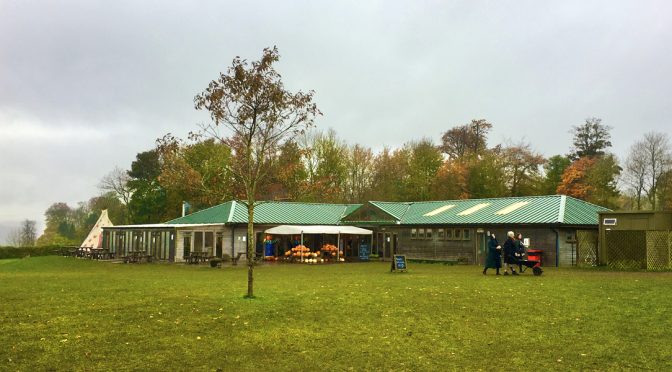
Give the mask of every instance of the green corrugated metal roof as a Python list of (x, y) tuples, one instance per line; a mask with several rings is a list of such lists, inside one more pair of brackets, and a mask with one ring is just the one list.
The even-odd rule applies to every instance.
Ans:
[[(605, 208), (567, 196), (555, 195), (549, 196), (514, 197), (502, 198), (415, 202), (370, 202), (363, 208), (376, 208), (397, 219), (389, 221), (359, 221), (363, 223), (396, 223), (404, 225), (414, 225), (441, 224), (445, 225), (486, 224), (554, 224), (577, 225), (598, 225), (598, 212), (610, 211)], [(358, 210), (362, 204), (332, 204), (281, 202), (270, 201), (258, 203), (255, 209), (255, 223), (262, 224), (331, 225), (339, 224), (344, 217)], [(229, 223), (243, 224), (247, 222), (247, 207), (241, 202), (231, 201), (167, 222), (169, 224), (196, 224)], [(520, 207), (507, 213), (496, 213), (518, 203)], [(465, 216), (459, 214), (477, 206), (483, 207)], [(343, 222), (356, 225), (357, 221)], [(432, 211), (439, 211), (432, 215)]]
[[(259, 202), (255, 207), (254, 222), (258, 224), (285, 224), (308, 225), (334, 225), (339, 224), (341, 218), (359, 208), (362, 204), (337, 204), (303, 203), (271, 201), (267, 202)], [(195, 224), (218, 223), (247, 223), (247, 208), (244, 203), (237, 201), (231, 201), (167, 222), (171, 224)]]
[(388, 202), (372, 201), (369, 203), (379, 208), (388, 214), (394, 217), (398, 220), (402, 218), (409, 208), (413, 203), (405, 202)]
[(590, 224), (599, 224), (599, 212), (605, 212), (610, 211), (610, 209), (598, 206), (575, 198), (567, 197), (563, 223), (571, 225), (577, 225), (586, 224), (586, 222), (591, 221)]
[[(515, 197), (501, 198), (457, 200), (422, 202), (402, 202), (398, 203), (384, 202), (371, 202), (370, 204), (397, 218), (400, 224), (405, 225), (440, 224), (554, 224), (579, 225), (596, 225), (598, 221), (598, 212), (607, 211), (608, 209), (573, 198), (559, 195), (547, 196)], [(507, 213), (499, 212), (517, 204), (521, 206)], [(482, 207), (468, 214), (459, 215), (473, 207)], [(432, 215), (433, 210), (438, 212)]]
[(342, 217), (343, 217), (350, 214), (358, 209), (363, 205), (361, 204), (349, 204), (351, 205), (347, 205), (346, 209)]
[(222, 223), (228, 222), (231, 210), (235, 206), (236, 202), (234, 201), (230, 201), (194, 213), (183, 217), (177, 218), (167, 222), (167, 224), (199, 224)]

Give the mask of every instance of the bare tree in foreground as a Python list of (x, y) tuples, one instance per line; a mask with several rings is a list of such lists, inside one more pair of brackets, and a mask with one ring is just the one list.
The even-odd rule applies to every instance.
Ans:
[[(253, 224), (257, 193), (261, 188), (266, 180), (277, 150), (288, 137), (298, 134), (313, 125), (314, 116), (321, 114), (313, 100), (313, 91), (306, 93), (300, 92), (292, 93), (284, 89), (280, 74), (274, 69), (273, 64), (279, 60), (278, 48), (265, 48), (259, 61), (249, 62), (238, 57), (234, 58), (226, 74), (220, 73), (219, 79), (211, 81), (207, 88), (194, 99), (196, 109), (209, 111), (212, 124), (203, 125), (201, 135), (218, 138), (227, 142), (232, 149), (233, 157), (230, 170), (236, 184), (244, 191), (248, 212), (247, 242), (248, 288), (246, 297), (253, 298), (255, 240)], [(232, 134), (227, 138), (221, 138), (218, 129), (222, 125)]]

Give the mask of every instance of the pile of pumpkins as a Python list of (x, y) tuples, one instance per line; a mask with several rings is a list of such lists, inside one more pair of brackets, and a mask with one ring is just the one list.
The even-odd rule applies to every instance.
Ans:
[[(334, 245), (330, 244), (325, 244), (322, 248), (321, 250), (328, 253), (331, 257), (336, 257), (339, 252), (339, 248)], [(341, 257), (343, 254), (342, 250), (340, 253)]]
[[(303, 245), (298, 245), (298, 246), (291, 248), (291, 250), (285, 252), (285, 257), (298, 259), (307, 264), (323, 263), (326, 261), (320, 257), (321, 251), (311, 252), (309, 248)], [(337, 247), (331, 244), (327, 244), (322, 247), (322, 251), (329, 253), (331, 256), (335, 258), (339, 252)], [(339, 261), (344, 263), (345, 259), (344, 258), (340, 258)], [(341, 250), (340, 255), (344, 254)]]
[(289, 256), (298, 258), (303, 257), (307, 257), (311, 256), (310, 249), (307, 247), (303, 245), (299, 245), (297, 246), (292, 248), (289, 251), (285, 252), (285, 256)]

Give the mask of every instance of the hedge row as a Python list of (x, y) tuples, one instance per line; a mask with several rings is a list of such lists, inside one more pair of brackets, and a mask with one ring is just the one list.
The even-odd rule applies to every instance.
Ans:
[(40, 256), (57, 255), (61, 252), (64, 247), (58, 246), (51, 246), (29, 247), (0, 247), (0, 259), (17, 258), (21, 258), (29, 256)]

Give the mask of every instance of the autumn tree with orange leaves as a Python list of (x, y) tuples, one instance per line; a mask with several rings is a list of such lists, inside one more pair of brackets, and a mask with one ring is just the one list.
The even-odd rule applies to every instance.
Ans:
[(562, 176), (562, 181), (557, 189), (557, 193), (570, 196), (603, 206), (615, 209), (618, 205), (618, 199), (619, 193), (616, 185), (616, 181), (621, 170), (614, 155), (609, 154), (601, 157), (584, 157), (580, 158), (567, 167)]
[(565, 171), (562, 176), (562, 180), (560, 184), (557, 188), (557, 193), (559, 194), (571, 196), (579, 199), (586, 200), (592, 192), (593, 186), (588, 183), (588, 172), (595, 163), (595, 158), (588, 157), (584, 157), (578, 159), (565, 169)]

